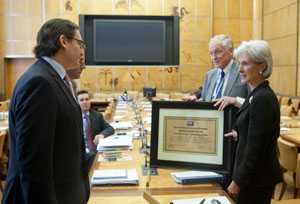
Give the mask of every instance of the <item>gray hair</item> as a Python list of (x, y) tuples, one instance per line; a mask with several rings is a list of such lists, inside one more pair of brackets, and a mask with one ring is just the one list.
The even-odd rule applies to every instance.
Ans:
[(237, 59), (239, 58), (241, 54), (245, 54), (244, 53), (248, 55), (250, 59), (256, 63), (264, 63), (267, 65), (261, 74), (266, 79), (271, 76), (272, 70), (272, 54), (267, 42), (263, 40), (251, 40), (249, 41), (243, 41), (239, 47), (235, 50), (234, 54)]
[(233, 43), (230, 37), (223, 34), (219, 34), (221, 35), (216, 35), (210, 39), (209, 46), (209, 48), (214, 45), (218, 45), (219, 44), (223, 45), (226, 49), (233, 49)]

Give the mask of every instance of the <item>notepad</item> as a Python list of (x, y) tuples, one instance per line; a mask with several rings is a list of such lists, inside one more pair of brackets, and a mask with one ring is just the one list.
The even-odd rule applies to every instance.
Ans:
[(107, 137), (100, 141), (98, 145), (97, 146), (97, 150), (100, 151), (104, 151), (109, 150), (111, 151), (117, 149), (132, 149), (133, 144), (132, 141), (132, 135), (113, 135), (108, 137)]
[(110, 169), (108, 170), (95, 170), (93, 175), (93, 179), (97, 180), (102, 179), (112, 179), (123, 178), (127, 178), (127, 170), (125, 169)]
[[(99, 171), (112, 171), (110, 170), (95, 170), (91, 180), (91, 183), (94, 185), (103, 185), (112, 184), (117, 185), (122, 184), (120, 185), (129, 184), (135, 184), (135, 185), (139, 183), (139, 180), (138, 175), (136, 169), (122, 169), (120, 170), (128, 172), (126, 177), (120, 177), (106, 178), (100, 179), (97, 177)], [(113, 171), (108, 174), (115, 173), (116, 170), (111, 170)]]
[(114, 122), (110, 124), (112, 125), (111, 126), (115, 129), (117, 130), (120, 129), (118, 130), (124, 129), (128, 129), (133, 127), (132, 123), (128, 122)]
[(204, 198), (205, 200), (204, 204), (217, 204), (219, 203), (224, 204), (228, 204), (232, 203), (228, 200), (228, 198), (224, 196), (216, 196), (212, 197), (203, 197), (187, 199), (177, 199), (172, 201), (173, 204), (199, 204)]
[(182, 184), (195, 183), (214, 182), (222, 182), (223, 180), (223, 175), (214, 172), (208, 171), (186, 171), (182, 172), (172, 172), (171, 175), (176, 182)]

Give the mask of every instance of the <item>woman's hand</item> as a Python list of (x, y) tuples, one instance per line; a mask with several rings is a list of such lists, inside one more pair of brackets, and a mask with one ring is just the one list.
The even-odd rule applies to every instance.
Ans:
[(233, 130), (230, 130), (232, 131), (227, 133), (223, 136), (227, 137), (231, 137), (233, 140), (237, 141), (238, 137), (238, 135), (237, 131)]
[(236, 181), (231, 181), (230, 185), (228, 186), (227, 190), (230, 196), (235, 197), (237, 197), (240, 191), (240, 190), (239, 186), (234, 182)]
[(234, 97), (225, 96), (221, 98), (216, 101), (216, 103), (214, 103), (215, 108), (216, 107), (220, 107), (217, 109), (220, 110), (218, 111), (225, 110), (223, 109), (229, 105), (235, 105), (237, 101), (235, 97)]

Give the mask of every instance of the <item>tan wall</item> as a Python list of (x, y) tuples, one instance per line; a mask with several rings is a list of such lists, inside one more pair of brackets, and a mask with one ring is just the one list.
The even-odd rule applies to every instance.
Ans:
[[(4, 76), (5, 78), (4, 69), (4, 55), (5, 55), (4, 51), (5, 37), (3, 33), (5, 32), (1, 31), (0, 34), (0, 100), (4, 100), (5, 87)], [(4, 0), (0, 0), (0, 29), (3, 28), (4, 28)]]
[(299, 76), (297, 76), (297, 58), (300, 59), (299, 54), (297, 57), (297, 50), (299, 50), (299, 44), (296, 43), (299, 32), (297, 29), (297, 12), (297, 7), (300, 0), (288, 0), (284, 1), (280, 0), (255, 0), (254, 5), (257, 5), (255, 12), (254, 19), (253, 17), (254, 26), (253, 30), (256, 31), (253, 36), (259, 39), (261, 38), (268, 41), (273, 53), (273, 73), (270, 79), (271, 84), (275, 91), (278, 93), (286, 95), (300, 95), (299, 85)]
[[(6, 3), (10, 1), (9, 5), (4, 5), (6, 14), (4, 22), (5, 37), (5, 41), (2, 46), (5, 51), (5, 55), (32, 55), (31, 51), (35, 41), (36, 33), (43, 21), (55, 17), (63, 17), (78, 22), (78, 14), (115, 14), (138, 15), (173, 15), (177, 13), (175, 7), (185, 8), (187, 12), (183, 14), (180, 24), (180, 66), (179, 70), (172, 68), (167, 69), (159, 68), (132, 67), (116, 68), (107, 67), (99, 69), (95, 68), (88, 68), (83, 72), (80, 82), (81, 88), (85, 88), (95, 92), (103, 90), (119, 90), (128, 89), (141, 90), (144, 85), (155, 86), (160, 90), (168, 90), (191, 91), (196, 89), (202, 84), (205, 74), (210, 67), (210, 60), (207, 49), (207, 45), (211, 36), (219, 33), (229, 34), (237, 45), (243, 40), (249, 40), (252, 36), (252, 0), (73, 0), (69, 1), (65, 0), (13, 0), (9, 1), (5, 0), (0, 0)], [(21, 74), (25, 67), (26, 63), (23, 64), (23, 60), (14, 59), (8, 62), (20, 61), (7, 67), (9, 69), (21, 70), (17, 72)], [(13, 87), (14, 85), (14, 80), (7, 80), (7, 87)], [(70, 2), (72, 9), (66, 8), (66, 2)], [(15, 79), (19, 76), (8, 76), (9, 79)], [(11, 89), (9, 88), (7, 91), (9, 97)], [(15, 70), (7, 73), (15, 74)], [(14, 67), (16, 63), (19, 67)]]

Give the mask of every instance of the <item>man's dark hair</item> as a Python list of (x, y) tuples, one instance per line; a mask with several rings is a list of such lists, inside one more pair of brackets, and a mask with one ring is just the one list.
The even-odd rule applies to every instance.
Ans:
[(69, 20), (56, 18), (57, 19), (52, 19), (43, 24), (39, 31), (37, 35), (37, 44), (34, 48), (33, 52), (34, 52), (36, 58), (39, 58), (43, 56), (47, 56), (50, 57), (55, 55), (57, 51), (61, 48), (61, 45), (59, 41), (59, 37), (62, 35), (69, 39), (72, 39), (75, 35), (76, 30), (79, 30), (79, 27), (74, 23), (70, 21)]
[(81, 90), (77, 92), (77, 96), (81, 95), (82, 94), (88, 94), (90, 93), (86, 90)]

